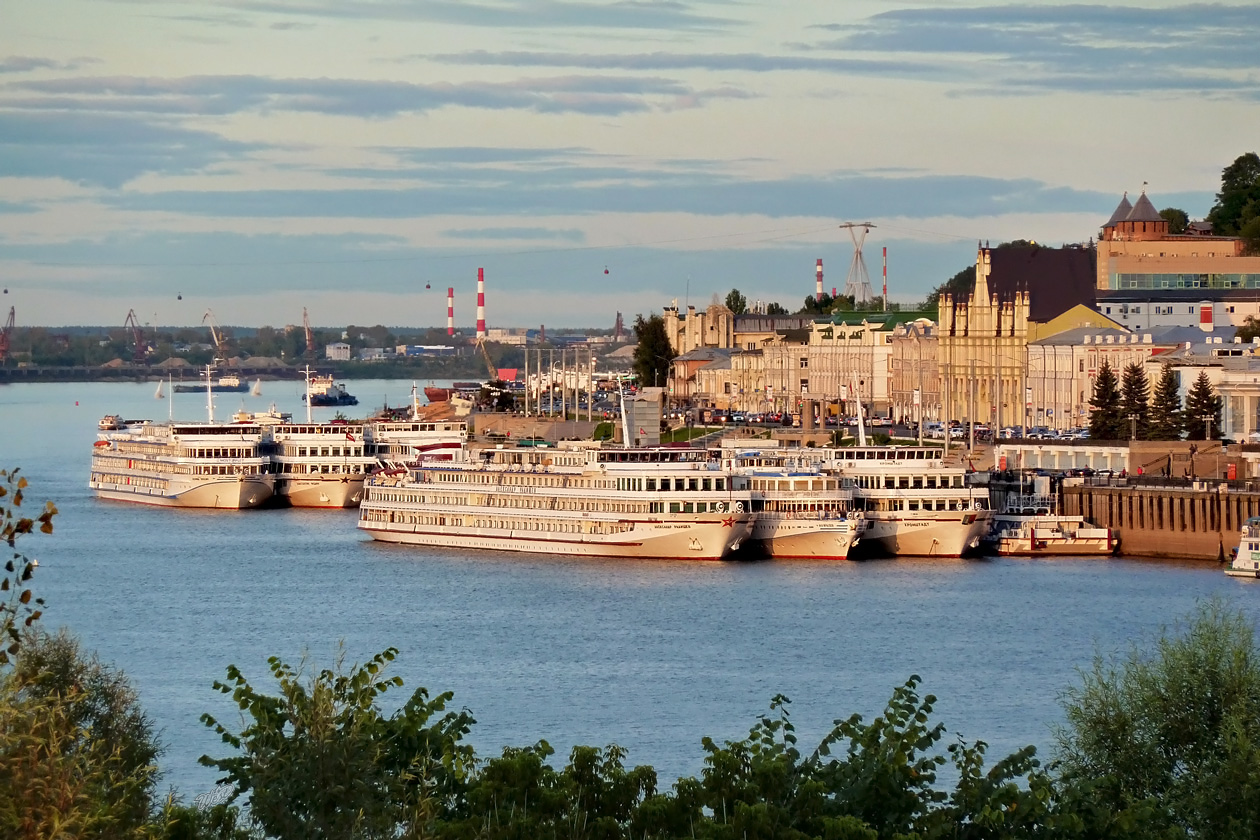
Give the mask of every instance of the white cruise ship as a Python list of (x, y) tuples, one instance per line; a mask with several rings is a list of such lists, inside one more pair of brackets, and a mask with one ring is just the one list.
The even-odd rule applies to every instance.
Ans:
[(970, 486), (964, 468), (945, 466), (941, 448), (910, 446), (857, 446), (803, 451), (805, 457), (821, 459), (824, 466), (852, 480), (856, 506), (864, 510), (868, 526), (861, 540), (861, 552), (905, 556), (959, 557), (976, 549), (989, 530), (991, 514), (987, 489)]
[(531, 447), (461, 448), (448, 460), (425, 459), (410, 467), (385, 470), (368, 478), (358, 525), (375, 540), (411, 544), (589, 556), (719, 560), (727, 557), (748, 537), (752, 526), (751, 501), (746, 479), (723, 469), (721, 462), (699, 449), (671, 448), (621, 449), (574, 446), (570, 448)]
[(861, 512), (854, 509), (852, 481), (822, 470), (816, 465), (804, 464), (781, 449), (759, 450), (736, 449), (725, 452), (734, 472), (747, 478), (751, 494), (754, 520), (749, 549), (771, 558), (845, 559), (866, 529), (866, 521)]
[(268, 470), (269, 461), (263, 450), (263, 427), (254, 423), (193, 423), (138, 421), (115, 429), (102, 429), (95, 443), (91, 463), (89, 486), (101, 498), (167, 506), (236, 509), (251, 508), (262, 504), (273, 495), (273, 479)]

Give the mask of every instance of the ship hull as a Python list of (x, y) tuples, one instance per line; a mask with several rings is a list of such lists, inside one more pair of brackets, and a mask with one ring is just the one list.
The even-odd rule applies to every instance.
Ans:
[(709, 521), (640, 522), (631, 530), (611, 535), (572, 535), (548, 537), (529, 531), (514, 531), (505, 529), (418, 525), (360, 520), (359, 527), (375, 540), (410, 545), (433, 546), (593, 557), (649, 559), (716, 560), (726, 559), (748, 536), (752, 525), (745, 514)]
[(981, 509), (958, 512), (935, 511), (920, 517), (899, 517), (892, 515), (868, 515), (866, 532), (861, 536), (862, 554), (880, 554), (896, 556), (937, 557), (960, 557), (973, 551), (979, 546), (981, 538), (989, 531), (991, 511)]
[(283, 478), (277, 481), (275, 501), (279, 504), (307, 508), (327, 508), (340, 509), (357, 507), (363, 496), (364, 475), (357, 476), (334, 476), (324, 479)]
[[(244, 383), (237, 385), (212, 385), (210, 390), (215, 393), (243, 393), (249, 391), (250, 386)], [(178, 393), (205, 393), (207, 389), (205, 385), (175, 385), (173, 390)]]
[(186, 484), (176, 481), (169, 481), (165, 487), (148, 487), (98, 481), (91, 482), (90, 487), (102, 499), (172, 507), (223, 509), (245, 509), (258, 507), (273, 496), (273, 485), (271, 479), (258, 477), (248, 477), (243, 479), (229, 478), (219, 481)]
[(822, 522), (803, 520), (767, 520), (759, 517), (753, 526), (750, 548), (771, 559), (826, 559), (843, 560), (848, 558), (851, 549), (856, 542), (857, 529), (848, 523)]

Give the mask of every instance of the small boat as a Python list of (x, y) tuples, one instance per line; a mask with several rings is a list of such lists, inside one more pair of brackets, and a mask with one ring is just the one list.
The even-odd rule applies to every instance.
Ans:
[(110, 414), (105, 416), (98, 421), (98, 429), (102, 431), (113, 431), (125, 428), (125, 422), (121, 415)]
[(426, 398), (430, 403), (443, 402), (448, 401), (452, 393), (452, 389), (437, 387), (431, 385), (424, 387), (423, 391)]
[(347, 392), (342, 383), (335, 383), (332, 376), (316, 376), (309, 379), (307, 392), (302, 398), (311, 406), (350, 406), (359, 404), (357, 398)]
[[(238, 376), (229, 374), (218, 378), (217, 381), (211, 381), (210, 390), (216, 392), (225, 392), (242, 393), (249, 390), (249, 386), (241, 381)], [(204, 393), (207, 389), (207, 385), (203, 382), (199, 384), (181, 384), (173, 386), (176, 393)]]
[(1232, 557), (1225, 569), (1226, 575), (1238, 577), (1260, 578), (1260, 517), (1253, 517), (1246, 520), (1241, 530), (1239, 546), (1232, 553)]
[(1080, 516), (1067, 516), (1054, 513), (1054, 499), (1047, 496), (1021, 496), (1013, 496), (1002, 511), (993, 516), (991, 529), (982, 542), (992, 552), (1001, 556), (1088, 556), (1113, 554), (1118, 546), (1118, 539), (1111, 529), (1092, 525)]

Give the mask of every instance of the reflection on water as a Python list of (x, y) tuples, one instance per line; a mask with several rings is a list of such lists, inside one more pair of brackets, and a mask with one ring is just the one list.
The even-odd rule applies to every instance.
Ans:
[[(23, 547), (42, 561), (35, 583), (48, 601), (48, 624), (67, 624), (133, 678), (168, 747), (163, 763), (167, 780), (189, 795), (211, 788), (213, 776), (195, 763), (201, 753), (223, 754), (222, 745), (197, 722), (202, 711), (233, 721), (235, 709), (209, 687), (230, 662), (242, 666), (257, 685), (266, 687), (268, 655), (325, 666), (342, 640), (351, 659), (361, 660), (392, 644), (401, 650), (394, 668), (411, 689), (449, 690), (478, 717), (472, 740), (482, 752), (546, 738), (564, 755), (573, 743), (622, 743), (635, 761), (654, 764), (664, 780), (701, 770), (700, 737), (741, 738), (775, 693), (788, 694), (803, 746), (823, 735), (836, 717), (878, 713), (894, 687), (918, 672), (951, 733), (989, 741), (995, 757), (1029, 743), (1049, 746), (1048, 726), (1058, 719), (1057, 695), (1096, 651), (1122, 651), (1188, 611), (1198, 598), (1222, 591), (1251, 612), (1258, 590), (1226, 577), (1215, 563), (1113, 559), (882, 560), (859, 563), (792, 561), (753, 563), (625, 561), (443, 550), (377, 544), (359, 537), (353, 511), (282, 510), (225, 512), (171, 510), (93, 500), (86, 488), (86, 471), (97, 419), (104, 414), (166, 416), (165, 404), (152, 399), (152, 383), (0, 386), (0, 464), (21, 466), (32, 484), (30, 502), (54, 499), (61, 510), (54, 535), (30, 537)], [(410, 382), (348, 382), (362, 405), (405, 401)], [(277, 402), (282, 411), (304, 412), (296, 393), (287, 398), (264, 382), (264, 396), (224, 395), (217, 411)], [(176, 417), (201, 418), (196, 398), (186, 395), (176, 400)]]

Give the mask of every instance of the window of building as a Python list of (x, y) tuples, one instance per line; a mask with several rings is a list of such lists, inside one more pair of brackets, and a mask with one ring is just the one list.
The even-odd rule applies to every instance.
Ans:
[(802, 369), (808, 369), (808, 357), (801, 357), (799, 360), (799, 367)]
[(1188, 311), (1190, 315), (1195, 313), (1195, 306), (1192, 305), (1188, 307)]
[(1083, 359), (1079, 360), (1079, 372), (1084, 372), (1085, 368), (1085, 361), (1086, 360)]

